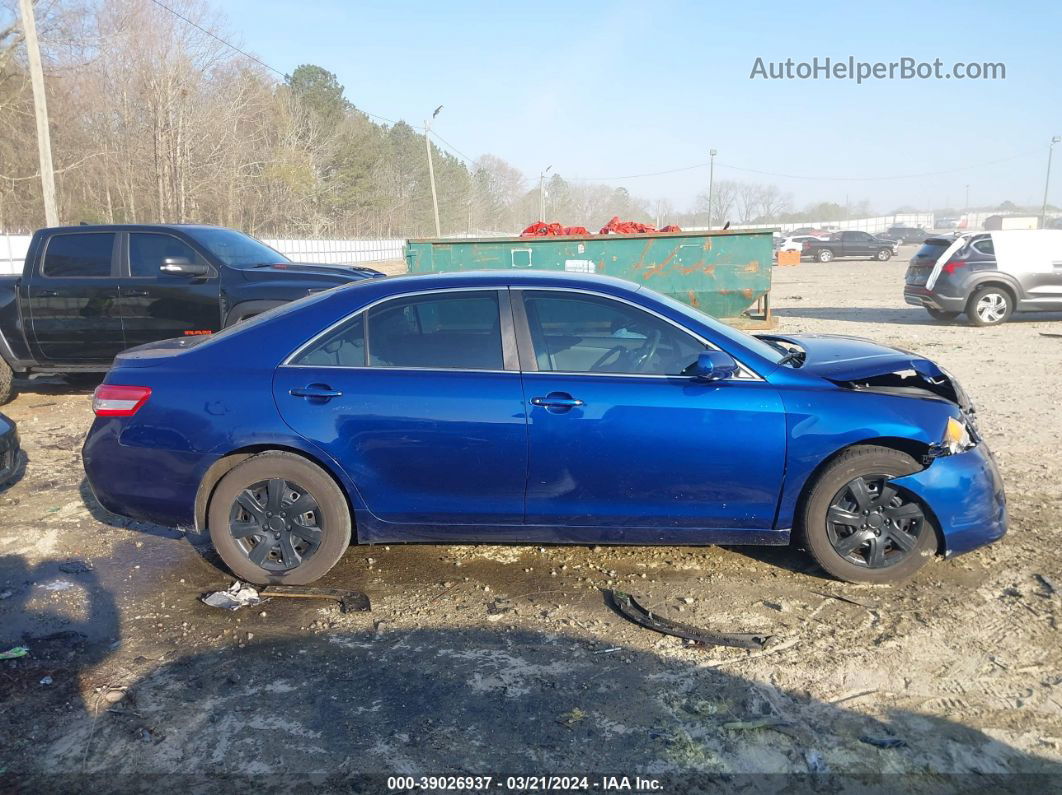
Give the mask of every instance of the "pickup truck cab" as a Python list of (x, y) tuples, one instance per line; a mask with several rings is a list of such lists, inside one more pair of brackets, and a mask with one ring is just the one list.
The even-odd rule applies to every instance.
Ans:
[(848, 230), (835, 233), (825, 240), (813, 240), (805, 241), (802, 248), (802, 256), (810, 256), (821, 262), (828, 262), (841, 257), (860, 257), (882, 261), (888, 261), (893, 255), (898, 245), (896, 241), (880, 238), (863, 231)]
[(0, 277), (0, 404), (11, 398), (13, 374), (106, 372), (117, 354), (132, 347), (168, 338), (205, 335), (311, 293), (383, 274), (367, 268), (296, 263), (263, 243), (237, 230), (203, 225), (86, 225), (38, 230), (29, 245), (22, 276)]

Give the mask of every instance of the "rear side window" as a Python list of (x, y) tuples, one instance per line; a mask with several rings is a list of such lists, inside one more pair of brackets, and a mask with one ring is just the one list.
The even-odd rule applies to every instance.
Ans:
[(931, 259), (935, 260), (947, 249), (948, 245), (945, 241), (926, 241), (919, 249), (915, 255), (916, 258)]
[(79, 233), (75, 234), (62, 234), (51, 237), (47, 244), (42, 271), (44, 276), (55, 278), (96, 278), (110, 276), (115, 233)]
[(291, 362), (295, 365), (325, 367), (362, 367), (366, 365), (365, 327), (364, 316), (360, 314), (353, 319), (305, 351)]
[(504, 370), (498, 297), (495, 291), (427, 295), (391, 300), (368, 311), (368, 331), (369, 365), (379, 367), (492, 370)]
[(980, 253), (987, 255), (994, 256), (994, 246), (991, 238), (986, 238), (974, 242), (971, 247)]
[(170, 235), (150, 233), (131, 233), (129, 237), (129, 248), (130, 272), (133, 277), (158, 277), (164, 260), (171, 258), (181, 258), (193, 263), (197, 260), (196, 252), (188, 245), (177, 238)]

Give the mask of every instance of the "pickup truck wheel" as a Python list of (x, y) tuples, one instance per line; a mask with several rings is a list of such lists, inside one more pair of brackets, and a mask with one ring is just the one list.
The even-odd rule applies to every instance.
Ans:
[(14, 375), (10, 366), (2, 359), (0, 359), (0, 405), (5, 404), (11, 400), (15, 393), (13, 382)]
[(851, 447), (835, 459), (817, 480), (805, 500), (798, 530), (810, 554), (825, 571), (841, 580), (865, 583), (890, 583), (905, 579), (922, 567), (937, 550), (937, 535), (931, 520), (919, 500), (889, 484), (892, 478), (917, 472), (921, 468), (912, 457), (894, 449), (870, 445)]
[(1006, 289), (993, 286), (985, 286), (975, 291), (967, 304), (966, 314), (972, 323), (977, 326), (992, 326), (1002, 324), (1013, 314), (1014, 300)]
[(209, 533), (215, 549), (232, 572), (243, 580), (258, 584), (305, 585), (323, 576), (339, 561), (351, 542), (351, 518), (346, 498), (331, 477), (319, 467), (296, 454), (274, 451), (254, 456), (235, 467), (222, 478), (213, 494), (208, 511)]
[(821, 249), (816, 253), (816, 257), (819, 262), (829, 262), (833, 260), (834, 256), (832, 251), (828, 249)]
[(882, 248), (877, 251), (876, 258), (879, 261), (883, 262), (887, 261), (892, 258), (893, 253), (891, 249), (887, 248)]

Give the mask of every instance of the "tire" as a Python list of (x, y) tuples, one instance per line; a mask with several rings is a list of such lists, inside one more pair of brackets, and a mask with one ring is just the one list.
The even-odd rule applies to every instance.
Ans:
[(821, 249), (815, 253), (815, 256), (818, 261), (823, 263), (832, 261), (834, 259), (834, 255), (832, 251), (828, 249)]
[[(305, 585), (323, 576), (339, 561), (351, 542), (351, 516), (346, 498), (332, 478), (318, 466), (295, 454), (275, 451), (253, 456), (229, 471), (217, 485), (208, 510), (209, 533), (215, 549), (232, 572), (242, 580), (257, 584)], [(291, 506), (292, 490), (313, 497), (299, 523), (287, 510)], [(242, 527), (243, 535), (238, 540), (233, 531), (234, 524)], [(245, 504), (254, 507), (254, 513), (247, 510)], [(288, 487), (274, 486), (278, 481)], [(267, 522), (276, 522), (271, 529)], [(256, 558), (253, 553), (261, 548)]]
[(6, 361), (0, 358), (0, 405), (6, 404), (15, 396), (15, 389), (13, 383), (14, 375), (13, 371)]
[(876, 256), (877, 261), (884, 262), (889, 261), (893, 255), (892, 249), (887, 248), (882, 248), (877, 251)]
[[(884, 584), (902, 581), (920, 569), (938, 549), (937, 534), (931, 518), (917, 499), (888, 485), (888, 478), (912, 474), (921, 468), (908, 454), (889, 448), (869, 445), (859, 445), (846, 450), (827, 466), (807, 493), (798, 517), (798, 534), (811, 557), (830, 575), (847, 582)], [(859, 501), (853, 484), (861, 481), (867, 487)]]
[(952, 321), (957, 318), (960, 313), (959, 312), (940, 310), (928, 307), (925, 307), (927, 312), (934, 321), (945, 322)]
[(973, 325), (981, 327), (999, 325), (1007, 321), (1013, 313), (1015, 301), (1009, 291), (1004, 288), (988, 285), (974, 291), (969, 300), (966, 310), (967, 316)]

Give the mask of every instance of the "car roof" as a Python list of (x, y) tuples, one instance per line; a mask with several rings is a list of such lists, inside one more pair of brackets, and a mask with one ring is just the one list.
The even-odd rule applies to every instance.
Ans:
[[(499, 270), (485, 270), (396, 275), (381, 279), (370, 280), (373, 285), (386, 284), (397, 287), (396, 292), (464, 287), (499, 287), (506, 286), (529, 287), (566, 287), (580, 289), (597, 289), (606, 288), (609, 292), (636, 293), (641, 289), (641, 285), (619, 278), (604, 275), (538, 270)], [(356, 282), (339, 288), (344, 290), (358, 287), (366, 282)]]
[(202, 229), (225, 229), (231, 231), (240, 231), (219, 226), (204, 224), (154, 223), (141, 224), (137, 223), (130, 223), (126, 224), (84, 224), (49, 227), (39, 230), (43, 232), (86, 232), (109, 231), (150, 230), (179, 230)]

